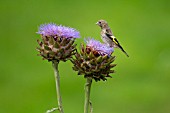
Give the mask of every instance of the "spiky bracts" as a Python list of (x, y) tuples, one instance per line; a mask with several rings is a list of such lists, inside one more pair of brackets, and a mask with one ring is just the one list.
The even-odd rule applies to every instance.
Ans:
[[(111, 56), (111, 55), (113, 51), (113, 47), (112, 50), (107, 45), (103, 44), (100, 43), (100, 42), (93, 39), (89, 39), (87, 40), (86, 41), (86, 46), (82, 45), (81, 44), (81, 48), (80, 53), (76, 52), (75, 56), (75, 60), (73, 57), (72, 60), (71, 60), (74, 65), (73, 68), (73, 70), (78, 71), (78, 75), (84, 75), (84, 77), (90, 77), (94, 79), (95, 81), (106, 80), (107, 77), (111, 77), (110, 74), (115, 72), (111, 69), (116, 66), (116, 64), (112, 64), (115, 59), (115, 56)], [(90, 41), (90, 45), (89, 43)]]
[(43, 57), (43, 59), (47, 59), (49, 61), (66, 61), (72, 57), (73, 54), (74, 56), (76, 49), (76, 44), (74, 44), (75, 38), (78, 38), (79, 36), (79, 32), (72, 28), (67, 27), (63, 26), (58, 26), (54, 24), (43, 24), (45, 25), (41, 25), (38, 32), (37, 33), (41, 35), (42, 41), (40, 41), (38, 40), (39, 47), (37, 47), (38, 52), (39, 50), (39, 55)]

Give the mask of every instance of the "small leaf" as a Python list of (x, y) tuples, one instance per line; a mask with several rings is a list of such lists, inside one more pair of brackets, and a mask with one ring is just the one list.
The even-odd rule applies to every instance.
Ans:
[(102, 56), (99, 56), (96, 61), (97, 63), (101, 63), (103, 59), (102, 60)]

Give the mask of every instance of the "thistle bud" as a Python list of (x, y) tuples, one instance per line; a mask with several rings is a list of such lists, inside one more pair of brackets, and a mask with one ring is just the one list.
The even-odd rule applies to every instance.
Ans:
[(71, 60), (74, 65), (73, 68), (73, 70), (78, 71), (78, 75), (84, 75), (85, 79), (86, 77), (90, 77), (94, 79), (95, 81), (106, 80), (107, 77), (111, 77), (110, 74), (115, 72), (113, 71), (115, 70), (110, 70), (117, 65), (111, 63), (115, 60), (115, 56), (111, 56), (111, 55), (113, 52), (113, 48), (108, 46), (105, 44), (103, 44), (98, 41), (89, 38), (89, 39), (86, 40), (86, 46), (82, 45), (81, 44), (80, 53), (76, 52), (75, 56), (76, 57), (71, 59)]
[(75, 54), (76, 48), (76, 44), (74, 44), (75, 39), (80, 37), (79, 32), (76, 30), (72, 28), (63, 26), (58, 26), (55, 24), (44, 24), (39, 27), (39, 31), (37, 33), (41, 35), (42, 41), (40, 41), (38, 40), (39, 47), (37, 47), (38, 52), (39, 50), (39, 55), (43, 57), (43, 59), (47, 59), (49, 61), (65, 61), (69, 59)]

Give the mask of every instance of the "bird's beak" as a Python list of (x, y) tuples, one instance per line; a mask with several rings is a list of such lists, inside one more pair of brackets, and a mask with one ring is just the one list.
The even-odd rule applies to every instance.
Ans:
[(95, 24), (98, 25), (98, 22)]

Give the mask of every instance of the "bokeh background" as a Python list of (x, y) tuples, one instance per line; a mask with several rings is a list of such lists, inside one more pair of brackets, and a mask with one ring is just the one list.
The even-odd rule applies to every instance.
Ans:
[[(76, 41), (79, 49), (80, 43), (84, 43), (84, 37), (93, 37), (96, 39), (101, 41), (100, 34), (100, 28), (94, 24), (100, 19), (104, 19), (107, 20), (115, 35), (130, 56), (128, 59), (120, 50), (116, 49), (114, 55), (118, 56), (115, 62), (117, 65), (115, 69), (116, 73), (111, 75), (114, 77), (106, 82), (93, 82), (91, 94), (91, 100), (93, 104), (94, 113), (170, 113), (170, 0), (144, 0), (140, 1), (130, 0), (88, 0), (84, 1), (78, 0), (9, 0), (1, 0), (0, 3), (0, 65), (0, 113), (44, 113), (46, 110), (57, 106), (54, 76), (51, 63), (43, 60), (37, 56), (38, 52), (34, 49), (38, 46), (36, 40), (41, 38), (36, 33), (39, 25), (46, 23), (52, 22), (75, 28), (81, 32), (81, 38)], [(61, 78), (61, 93), (62, 93), (64, 109), (66, 113), (83, 113), (84, 99), (84, 87), (85, 79), (81, 76), (77, 76), (77, 73), (72, 70), (72, 65), (69, 61), (65, 63), (61, 62), (59, 66)]]

